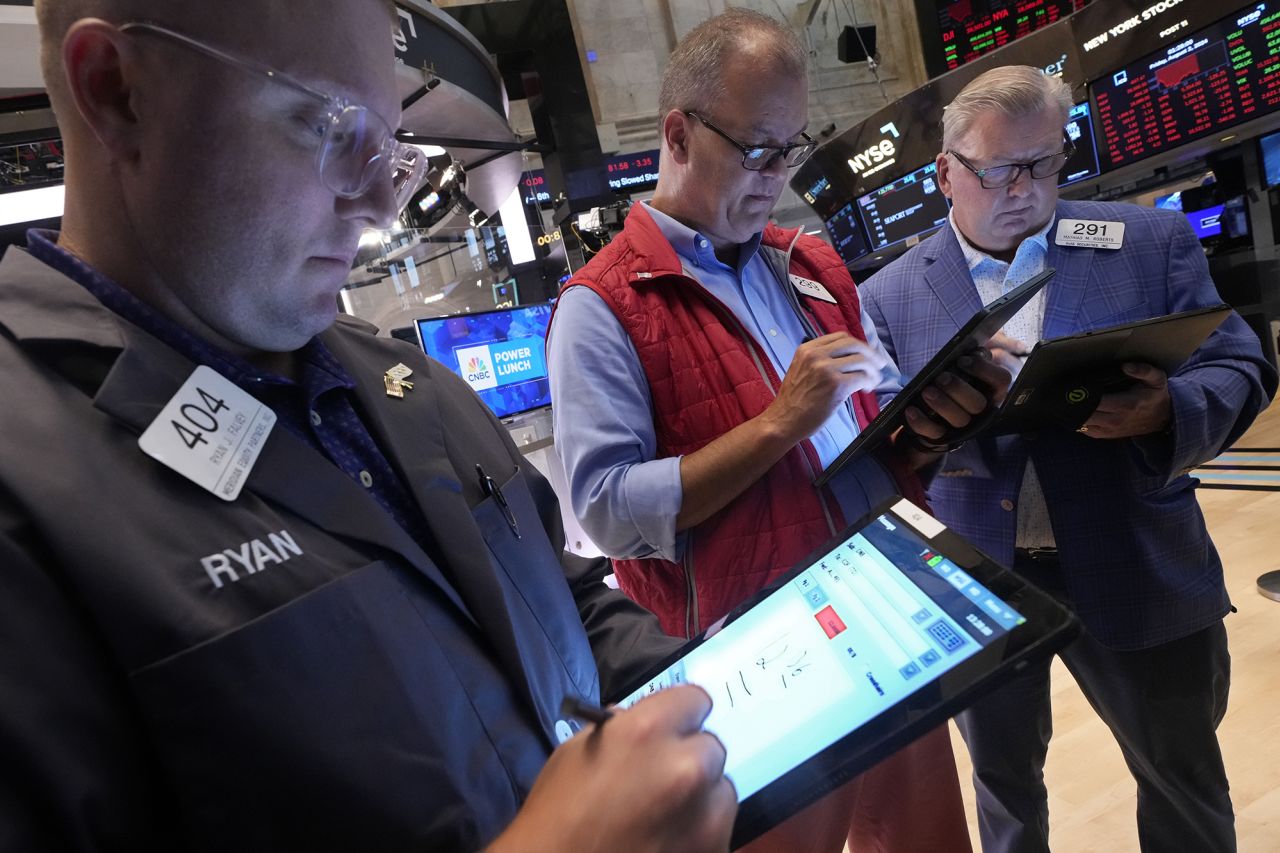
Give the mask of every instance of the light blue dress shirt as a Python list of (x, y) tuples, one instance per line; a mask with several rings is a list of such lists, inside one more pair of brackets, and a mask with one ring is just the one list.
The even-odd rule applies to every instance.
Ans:
[[(953, 212), (949, 220), (969, 269), (972, 280), (984, 305), (988, 304), (1044, 270), (1047, 265), (1048, 240), (1047, 235), (1056, 218), (1052, 216), (1041, 229), (1023, 239), (1016, 251), (1012, 262), (1002, 262), (971, 245), (955, 224)], [(1033, 461), (1028, 459), (1019, 491), (1016, 542), (1017, 547), (1051, 547), (1056, 544), (1044, 496)], [(1043, 288), (1006, 325), (1002, 332), (1020, 341), (1029, 349), (1042, 339), (1045, 304), (1050, 284)]]
[[(675, 531), (675, 520), (683, 501), (678, 456), (658, 459), (649, 386), (634, 346), (607, 304), (591, 289), (577, 285), (562, 293), (548, 343), (553, 425), (557, 451), (564, 466), (573, 511), (602, 552), (617, 558), (657, 558), (680, 561), (684, 539)], [(779, 377), (784, 375), (807, 332), (759, 248), (760, 234), (742, 246), (735, 269), (719, 261), (708, 238), (646, 204), (647, 210), (679, 256), (684, 272), (720, 301), (763, 348)], [(877, 502), (897, 491), (891, 475), (873, 459), (865, 458), (845, 468), (830, 484), (847, 520), (853, 521)], [(825, 467), (857, 436), (858, 428), (849, 407), (841, 405), (811, 439)], [(890, 361), (877, 392), (894, 393), (900, 389), (900, 375)], [(883, 352), (873, 324), (863, 311), (862, 322), (870, 346)]]

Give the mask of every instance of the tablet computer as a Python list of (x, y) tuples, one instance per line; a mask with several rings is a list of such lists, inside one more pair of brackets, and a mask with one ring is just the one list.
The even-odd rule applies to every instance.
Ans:
[(1134, 380), (1120, 369), (1124, 362), (1150, 363), (1170, 374), (1177, 370), (1232, 311), (1225, 303), (1154, 318), (1037, 342), (1017, 376), (994, 423), (986, 431), (992, 434), (1020, 433), (1054, 426), (1075, 430), (1094, 412), (1102, 395), (1132, 385)]
[(744, 844), (943, 722), (1034, 659), (1043, 658), (1065, 645), (1077, 631), (1075, 618), (1050, 597), (1004, 569), (910, 502), (897, 496), (880, 504), (791, 572), (722, 619), (610, 701), (624, 708), (658, 690), (681, 683), (699, 684), (713, 697), (713, 707), (704, 725), (726, 745), (726, 773), (736, 787), (740, 805), (733, 835), (733, 846)]
[(905, 410), (910, 406), (929, 409), (919, 397), (943, 372), (952, 369), (959, 358), (984, 344), (1024, 307), (1027, 303), (1054, 275), (1055, 269), (1047, 268), (1042, 272), (1032, 277), (976, 312), (911, 380), (825, 469), (815, 480), (816, 485), (823, 486), (844, 466), (863, 453), (873, 449), (889, 438), (903, 422)]

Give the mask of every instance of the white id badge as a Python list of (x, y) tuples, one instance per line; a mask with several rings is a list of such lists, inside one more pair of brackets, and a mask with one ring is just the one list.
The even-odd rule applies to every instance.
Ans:
[(789, 280), (800, 293), (834, 304), (838, 301), (821, 283), (793, 274), (789, 274)]
[(1125, 224), (1121, 222), (1066, 219), (1061, 219), (1058, 223), (1055, 238), (1056, 245), (1075, 247), (1116, 250), (1122, 249)]
[(140, 437), (139, 446), (145, 453), (223, 500), (234, 501), (238, 496), (276, 421), (274, 412), (211, 368), (202, 365), (197, 368)]

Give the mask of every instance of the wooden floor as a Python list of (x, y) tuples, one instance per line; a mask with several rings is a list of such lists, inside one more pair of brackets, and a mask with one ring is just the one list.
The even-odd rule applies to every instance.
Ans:
[[(1201, 488), (1198, 493), (1212, 537), (1224, 561), (1228, 590), (1239, 612), (1227, 618), (1232, 660), (1232, 681), (1229, 710), (1219, 730), (1235, 807), (1240, 850), (1249, 853), (1280, 852), (1280, 603), (1264, 598), (1256, 592), (1256, 576), (1280, 568), (1280, 491), (1250, 491)], [(1051, 848), (1066, 853), (1119, 853), (1138, 850), (1135, 822), (1135, 789), (1114, 740), (1102, 722), (1096, 717), (1059, 660), (1053, 670), (1054, 732), (1045, 773), (1050, 797)], [(1280, 448), (1280, 406), (1278, 402), (1263, 414), (1235, 448)], [(967, 752), (953, 725), (953, 739), (970, 816), (970, 831), (978, 850)]]

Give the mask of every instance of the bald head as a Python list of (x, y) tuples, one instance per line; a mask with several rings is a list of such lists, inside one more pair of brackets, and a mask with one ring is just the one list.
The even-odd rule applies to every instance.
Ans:
[[(37, 0), (45, 73), (66, 145), (66, 205), (59, 243), (192, 332), (232, 351), (282, 354), (299, 347), (333, 321), (338, 291), (345, 284), (362, 230), (386, 224), (396, 212), (389, 171), (377, 174), (356, 197), (335, 191), (324, 175), (370, 166), (376, 159), (344, 164), (342, 158), (365, 157), (366, 150), (333, 148), (332, 130), (342, 120), (385, 138), (401, 122), (391, 11), (387, 0), (341, 0), (318, 15), (289, 0), (224, 0), (201, 4), (158, 0)], [(129, 22), (147, 22), (151, 27), (121, 28)], [(279, 73), (263, 75), (257, 66), (268, 66)]]
[[(62, 60), (62, 45), (67, 32), (76, 21), (86, 18), (98, 18), (114, 24), (141, 20), (157, 22), (181, 31), (199, 35), (231, 48), (252, 47), (247, 42), (287, 24), (290, 18), (299, 14), (299, 4), (281, 0), (219, 0), (215, 3), (176, 2), (170, 0), (34, 0), (40, 37), (42, 72), (54, 110), (60, 119), (73, 117)], [(391, 19), (396, 20), (395, 0), (381, 0)]]

